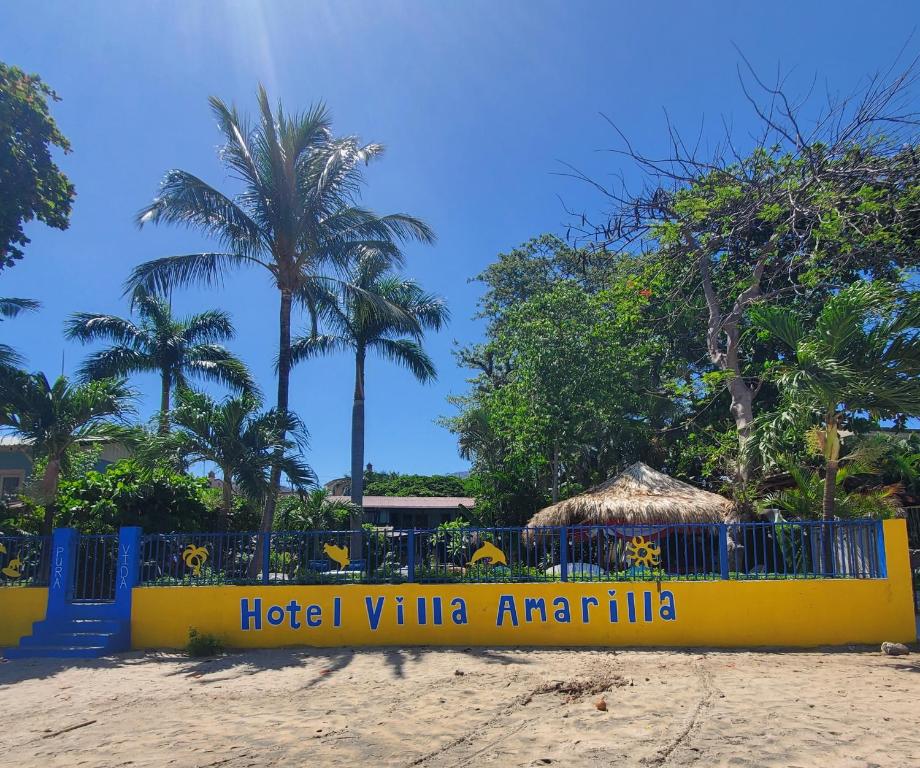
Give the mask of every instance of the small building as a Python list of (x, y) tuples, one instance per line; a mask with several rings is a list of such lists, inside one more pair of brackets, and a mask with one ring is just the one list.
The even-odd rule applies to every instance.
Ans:
[[(398, 529), (432, 529), (443, 523), (462, 517), (469, 519), (470, 514), (475, 507), (475, 499), (471, 497), (428, 497), (364, 496), (363, 505), (366, 522), (381, 526), (387, 526)], [(346, 502), (350, 501), (349, 496), (335, 495), (330, 500)]]
[[(0, 439), (0, 496), (9, 496), (17, 494), (32, 474), (33, 460), (31, 443), (17, 436), (3, 435)], [(107, 466), (130, 455), (128, 450), (119, 443), (107, 441), (102, 444), (101, 452), (94, 468), (98, 471), (104, 471)]]

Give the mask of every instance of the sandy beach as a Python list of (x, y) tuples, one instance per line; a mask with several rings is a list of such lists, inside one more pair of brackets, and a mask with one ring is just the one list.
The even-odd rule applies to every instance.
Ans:
[[(459, 766), (491, 764), (510, 766), (664, 766), (905, 767), (920, 765), (920, 714), (920, 655), (887, 658), (874, 649), (799, 652), (453, 649), (263, 650), (198, 660), (171, 653), (139, 653), (74, 663), (47, 659), (0, 663), (0, 752), (15, 766), (156, 766), (241, 768), (245, 766)], [(607, 711), (595, 706), (603, 697)]]

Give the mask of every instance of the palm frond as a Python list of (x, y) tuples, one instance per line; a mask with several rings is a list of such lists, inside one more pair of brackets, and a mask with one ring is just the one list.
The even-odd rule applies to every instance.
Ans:
[(223, 347), (215, 344), (199, 344), (188, 348), (184, 368), (187, 374), (223, 384), (241, 392), (254, 394), (258, 392), (258, 388), (248, 369), (244, 363)]
[(317, 357), (329, 355), (349, 348), (350, 344), (348, 340), (340, 336), (327, 334), (307, 335), (292, 339), (291, 348), (291, 364), (295, 365), (306, 360)]
[(143, 337), (143, 332), (130, 320), (111, 315), (105, 315), (82, 312), (73, 314), (65, 323), (65, 339), (86, 342), (101, 340), (108, 340), (124, 346), (134, 348)]
[(434, 380), (437, 376), (434, 364), (418, 343), (413, 340), (405, 339), (391, 339), (379, 338), (372, 341), (369, 346), (385, 358), (406, 368), (422, 383)]
[(94, 353), (87, 357), (78, 370), (78, 375), (81, 381), (90, 381), (115, 377), (120, 378), (139, 373), (159, 372), (157, 361), (150, 355), (133, 347), (118, 345)]
[(231, 339), (236, 333), (229, 313), (222, 310), (208, 310), (185, 319), (182, 323), (182, 337), (188, 344), (205, 343), (210, 344)]
[(21, 298), (0, 298), (0, 317), (5, 318), (13, 318), (24, 312), (38, 310), (41, 306), (40, 302), (31, 299)]
[(137, 225), (166, 223), (182, 225), (199, 230), (221, 243), (223, 247), (231, 251), (252, 256), (263, 250), (262, 233), (258, 226), (240, 206), (196, 176), (181, 170), (170, 170), (164, 177), (158, 194), (154, 201), (139, 212), (136, 218)]
[(139, 287), (154, 293), (167, 293), (172, 287), (195, 286), (211, 286), (220, 285), (228, 271), (244, 266), (255, 264), (264, 265), (256, 259), (234, 253), (198, 253), (166, 257), (149, 261), (135, 267), (125, 284), (125, 294), (129, 294)]

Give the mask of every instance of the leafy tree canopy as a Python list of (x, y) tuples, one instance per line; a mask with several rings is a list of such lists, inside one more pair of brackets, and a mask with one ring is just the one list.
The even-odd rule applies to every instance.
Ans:
[(365, 491), (367, 495), (419, 497), (423, 496), (442, 497), (456, 496), (461, 497), (472, 495), (472, 485), (469, 479), (451, 475), (428, 475), (406, 474), (371, 471), (365, 473)]
[(59, 100), (55, 92), (36, 75), (29, 75), (17, 68), (0, 62), (0, 270), (13, 266), (23, 255), (22, 248), (30, 242), (23, 229), (23, 224), (36, 218), (52, 228), (67, 229), (75, 189), (51, 158), (52, 146), (69, 153), (70, 144), (59, 130), (50, 114), (49, 101)]

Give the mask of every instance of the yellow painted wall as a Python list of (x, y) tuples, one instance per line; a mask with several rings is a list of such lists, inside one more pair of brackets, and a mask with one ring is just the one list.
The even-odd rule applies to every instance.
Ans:
[[(132, 633), (134, 648), (184, 646), (189, 626), (218, 635), (231, 647), (374, 645), (560, 645), (661, 646), (796, 646), (914, 640), (915, 628), (904, 520), (885, 522), (888, 579), (669, 582), (612, 583), (381, 585), (230, 587), (139, 587), (133, 592)], [(261, 600), (261, 629), (242, 629), (241, 600), (254, 610), (256, 598)], [(502, 595), (515, 604), (519, 626), (514, 626), (506, 609), (502, 626), (497, 625)], [(534, 611), (527, 622), (524, 599), (544, 598), (546, 622)], [(571, 621), (563, 624), (553, 618), (561, 597), (568, 600)], [(370, 627), (367, 599), (373, 607), (382, 606), (377, 630)], [(451, 620), (460, 599), (465, 603), (467, 623), (458, 624)], [(293, 629), (286, 607), (293, 600), (299, 605), (295, 615), (302, 627)], [(433, 625), (434, 597), (441, 597), (442, 625)], [(417, 613), (418, 598), (424, 598), (428, 622), (421, 626)], [(611, 589), (614, 593), (618, 621), (610, 622)], [(635, 621), (629, 621), (629, 593), (635, 604)], [(585, 597), (598, 602), (587, 607), (587, 622), (582, 612)], [(267, 613), (273, 605), (272, 618), (281, 620), (277, 626), (270, 625)], [(334, 620), (336, 597), (340, 606), (339, 627)], [(402, 626), (397, 620), (400, 597), (404, 613)], [(651, 603), (650, 621), (646, 615), (646, 598)], [(308, 616), (320, 626), (307, 627)]]
[(44, 588), (32, 587), (7, 587), (0, 589), (0, 647), (14, 646), (18, 644), (20, 637), (32, 634), (32, 624), (45, 618), (48, 590)]

